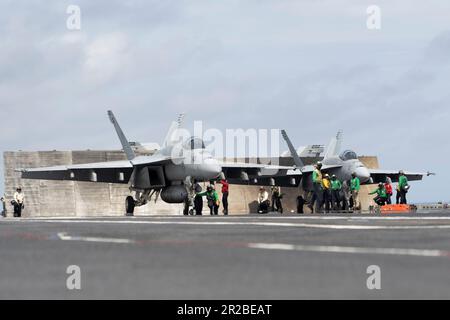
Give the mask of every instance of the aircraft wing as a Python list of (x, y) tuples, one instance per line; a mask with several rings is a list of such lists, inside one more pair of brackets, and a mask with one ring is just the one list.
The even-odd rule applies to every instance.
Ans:
[(263, 164), (250, 163), (236, 162), (219, 162), (219, 164), (222, 168), (223, 171), (226, 176), (236, 173), (246, 172), (250, 176), (273, 175), (283, 175), (286, 171), (291, 170), (296, 168), (291, 166), (286, 166)]
[(294, 167), (290, 166), (269, 165), (263, 164), (244, 163), (234, 162), (221, 162), (222, 169), (225, 176), (230, 184), (247, 185), (269, 186), (273, 183), (278, 186), (289, 187), (295, 187), (299, 185), (302, 176), (302, 172)]
[(132, 164), (129, 161), (125, 160), (123, 161), (117, 161), (93, 163), (84, 164), (66, 165), (26, 169), (18, 169), (15, 171), (22, 172), (22, 179), (60, 180), (63, 181), (89, 181), (115, 183), (128, 183), (130, 177), (133, 170)]
[(268, 175), (264, 175), (257, 177), (251, 177), (247, 180), (245, 179), (232, 177), (230, 178), (227, 177), (227, 181), (231, 184), (242, 185), (267, 186), (272, 186), (274, 185), (282, 187), (297, 187), (301, 184), (302, 174), (299, 170), (288, 170), (285, 175), (272, 176)]
[(147, 156), (137, 157), (130, 161), (127, 160), (81, 164), (74, 164), (48, 167), (21, 169), (15, 170), (22, 173), (22, 178), (27, 179), (54, 180), (69, 181), (79, 181), (128, 184), (133, 172), (134, 166), (148, 165), (157, 167), (163, 164), (173, 160), (172, 158), (158, 155), (153, 156)]
[[(321, 169), (322, 172), (325, 171), (332, 169), (340, 168), (343, 166), (339, 164), (335, 164), (337, 165), (323, 165)], [(310, 173), (314, 171), (314, 166), (310, 165), (309, 165), (302, 168), (302, 172), (306, 173)]]
[[(374, 183), (384, 182), (386, 181), (386, 177), (390, 177), (393, 183), (394, 182), (398, 182), (399, 176), (399, 171), (397, 170), (372, 169), (368, 169), (372, 178)], [(426, 173), (417, 173), (405, 171), (404, 173), (408, 180), (409, 181), (411, 181), (422, 180), (423, 176), (426, 176), (430, 174)]]
[(292, 166), (285, 166), (275, 165), (265, 164), (261, 164), (234, 162), (219, 162), (219, 166), (220, 165), (224, 168), (249, 168), (268, 169), (272, 170), (276, 169), (281, 170), (287, 170), (294, 169), (294, 167)]

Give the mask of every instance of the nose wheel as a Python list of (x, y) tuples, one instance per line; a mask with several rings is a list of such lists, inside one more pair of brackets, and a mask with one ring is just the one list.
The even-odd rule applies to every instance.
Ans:
[(136, 203), (136, 202), (132, 196), (128, 196), (126, 199), (125, 203), (126, 211), (126, 216), (132, 216), (134, 215), (134, 211)]

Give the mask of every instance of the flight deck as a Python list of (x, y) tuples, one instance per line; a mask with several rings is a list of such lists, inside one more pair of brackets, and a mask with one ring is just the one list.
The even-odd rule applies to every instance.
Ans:
[[(153, 299), (277, 299), (433, 299), (449, 299), (450, 270), (450, 215), (448, 211), (433, 211), (388, 216), (361, 214), (298, 215), (258, 214), (229, 216), (168, 216), (59, 218), (9, 218), (0, 220), (0, 250), (2, 258), (2, 270), (0, 274), (0, 298), (7, 299), (19, 298), (82, 299), (100, 298)], [(81, 290), (66, 290), (67, 267), (71, 265), (79, 266), (81, 274)], [(381, 289), (369, 290), (367, 284), (369, 266), (379, 266), (381, 274)]]

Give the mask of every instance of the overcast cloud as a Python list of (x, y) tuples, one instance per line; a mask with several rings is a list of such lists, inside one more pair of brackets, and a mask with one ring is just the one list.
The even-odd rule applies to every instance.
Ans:
[[(284, 0), (110, 1), (2, 0), (0, 4), (0, 117), (1, 121), (0, 152), (9, 150), (100, 149), (120, 148), (106, 114), (106, 109), (113, 109), (130, 140), (162, 142), (169, 122), (180, 112), (187, 112), (186, 121), (203, 120), (208, 128), (285, 128), (297, 145), (317, 143), (324, 144), (340, 129), (344, 129), (344, 147), (353, 149), (360, 155), (378, 155), (381, 168), (416, 171), (435, 171), (438, 175), (414, 184), (409, 197), (414, 201), (450, 201), (448, 182), (450, 99), (450, 2), (439, 0), (426, 1), (396, 0), (373, 1), (349, 0)], [(72, 3), (81, 7), (81, 31), (71, 31), (66, 28), (66, 7)], [(366, 25), (366, 8), (374, 3), (382, 9), (381, 30), (367, 30)], [(0, 176), (3, 181), (3, 167)]]

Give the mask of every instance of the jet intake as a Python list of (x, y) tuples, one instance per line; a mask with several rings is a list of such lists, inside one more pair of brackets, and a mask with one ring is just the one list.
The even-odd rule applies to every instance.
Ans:
[(168, 203), (182, 203), (187, 199), (188, 195), (186, 188), (182, 185), (177, 185), (175, 186), (170, 186), (163, 189), (160, 195), (162, 200)]
[(163, 171), (161, 167), (157, 166), (151, 167), (153, 166), (147, 166), (145, 167), (135, 168), (133, 173), (134, 177), (132, 185), (133, 188), (142, 189), (148, 189), (158, 187), (162, 187), (165, 185), (165, 181)]

